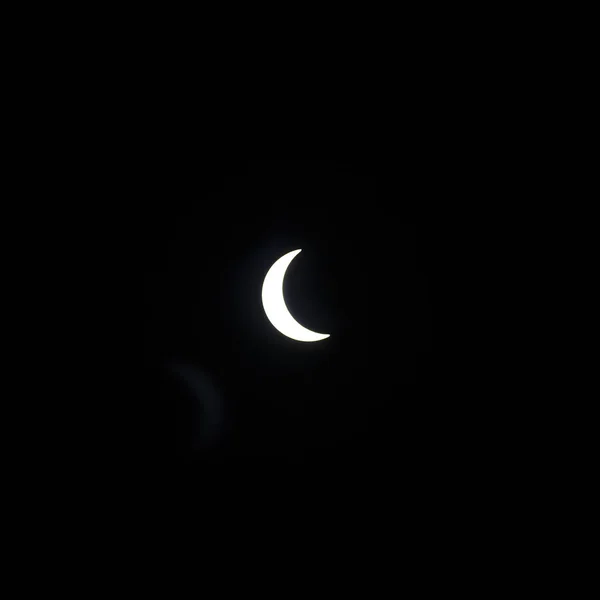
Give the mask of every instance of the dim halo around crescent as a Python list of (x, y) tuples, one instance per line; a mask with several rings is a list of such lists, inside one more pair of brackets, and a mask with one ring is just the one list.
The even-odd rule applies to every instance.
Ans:
[(286, 271), (292, 261), (302, 250), (298, 249), (290, 252), (278, 259), (271, 267), (265, 277), (262, 288), (262, 301), (265, 312), (272, 325), (285, 336), (298, 341), (307, 342), (314, 342), (329, 338), (330, 334), (322, 334), (309, 330), (296, 321), (289, 311), (285, 303), (283, 292), (283, 283)]

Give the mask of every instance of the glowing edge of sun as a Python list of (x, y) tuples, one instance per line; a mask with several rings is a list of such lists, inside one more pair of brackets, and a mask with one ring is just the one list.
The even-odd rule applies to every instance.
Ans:
[(276, 329), (284, 335), (295, 340), (305, 342), (314, 342), (329, 338), (330, 334), (322, 334), (314, 332), (304, 327), (295, 320), (286, 306), (283, 293), (283, 283), (286, 271), (291, 261), (303, 250), (299, 249), (288, 253), (281, 257), (272, 265), (264, 279), (262, 290), (262, 301), (265, 312), (269, 320)]

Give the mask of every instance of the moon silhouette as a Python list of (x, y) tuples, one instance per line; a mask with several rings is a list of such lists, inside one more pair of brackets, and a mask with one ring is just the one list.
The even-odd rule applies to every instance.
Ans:
[(283, 283), (286, 271), (292, 261), (302, 250), (298, 249), (290, 252), (281, 257), (271, 266), (264, 279), (262, 290), (262, 302), (266, 315), (273, 326), (284, 335), (297, 341), (308, 342), (314, 342), (329, 338), (330, 334), (322, 334), (309, 330), (296, 321), (289, 311), (285, 303), (283, 292)]

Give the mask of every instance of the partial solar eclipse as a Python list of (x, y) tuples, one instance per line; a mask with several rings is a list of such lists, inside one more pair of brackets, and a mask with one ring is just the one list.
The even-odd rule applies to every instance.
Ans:
[(329, 334), (316, 333), (304, 327), (294, 319), (286, 306), (283, 293), (283, 283), (286, 271), (291, 262), (302, 250), (299, 249), (288, 253), (277, 260), (270, 268), (264, 280), (262, 290), (262, 301), (265, 312), (272, 325), (285, 336), (298, 341), (309, 342), (319, 341), (328, 338)]

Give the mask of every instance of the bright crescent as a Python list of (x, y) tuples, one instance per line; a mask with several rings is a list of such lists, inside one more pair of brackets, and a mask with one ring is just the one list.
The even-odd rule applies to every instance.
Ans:
[(276, 329), (286, 336), (297, 341), (310, 342), (319, 341), (328, 338), (330, 334), (322, 334), (314, 332), (304, 327), (295, 320), (286, 306), (283, 293), (283, 283), (286, 271), (291, 262), (302, 250), (299, 249), (288, 253), (277, 260), (269, 270), (264, 280), (262, 290), (262, 301), (265, 312), (269, 320)]

